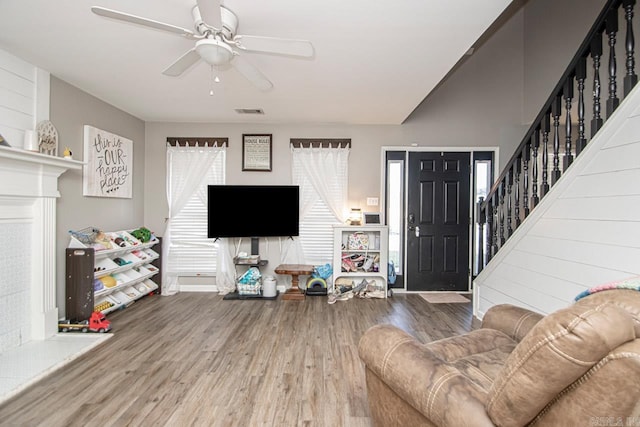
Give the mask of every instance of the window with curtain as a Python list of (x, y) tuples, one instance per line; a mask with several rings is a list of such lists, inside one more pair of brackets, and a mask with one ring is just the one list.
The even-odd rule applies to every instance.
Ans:
[(207, 238), (207, 186), (211, 184), (225, 184), (226, 147), (170, 146), (167, 149), (167, 197), (169, 204), (169, 217), (163, 243), (163, 249), (165, 253), (163, 269), (166, 274), (166, 281), (163, 277), (163, 294), (167, 286), (167, 293), (177, 292), (177, 276), (200, 276), (215, 275), (217, 268), (218, 244)]
[(306, 148), (292, 148), (292, 169), (293, 183), (300, 186), (300, 234), (299, 238), (303, 253), (303, 258), (307, 264), (319, 265), (332, 262), (333, 248), (333, 225), (340, 225), (344, 223), (344, 216), (347, 200), (348, 178), (348, 160), (349, 148), (308, 147)]

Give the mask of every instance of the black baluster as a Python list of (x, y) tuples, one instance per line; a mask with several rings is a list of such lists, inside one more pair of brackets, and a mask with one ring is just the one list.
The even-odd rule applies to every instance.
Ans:
[(529, 207), (529, 164), (531, 153), (531, 146), (530, 142), (527, 142), (524, 148), (522, 157), (523, 163), (523, 195), (522, 202), (523, 200), (524, 219), (528, 216), (530, 212)]
[(543, 116), (541, 126), (543, 138), (542, 143), (543, 150), (542, 157), (542, 181), (540, 194), (540, 198), (542, 198), (547, 194), (549, 190), (548, 171), (548, 136), (550, 132), (550, 119), (548, 112)]
[(563, 93), (565, 100), (566, 119), (565, 124), (565, 154), (563, 162), (563, 171), (566, 171), (573, 161), (572, 146), (572, 134), (571, 111), (572, 101), (574, 94), (573, 76), (569, 76), (565, 82)]
[(616, 39), (618, 28), (618, 12), (616, 8), (612, 8), (609, 12), (606, 21), (605, 30), (608, 37), (609, 53), (609, 96), (606, 103), (607, 117), (608, 119), (619, 105), (619, 99), (617, 96), (617, 87), (616, 76), (617, 68), (615, 51)]
[(602, 45), (602, 34), (598, 32), (591, 41), (591, 54), (593, 61), (594, 74), (593, 89), (593, 117), (591, 121), (591, 137), (593, 137), (603, 125), (603, 120), (601, 116), (601, 86), (599, 68), (600, 70), (600, 60), (603, 52)]
[(492, 244), (491, 257), (495, 256), (499, 249), (498, 244), (498, 230), (500, 223), (498, 216), (498, 194), (497, 190), (492, 196), (491, 200), (492, 216), (491, 214), (492, 221), (491, 219), (492, 227)]
[(487, 200), (485, 210), (486, 208), (485, 214), (487, 225), (486, 233), (487, 237), (486, 246), (486, 261), (485, 265), (490, 261), (493, 255), (492, 253), (494, 242), (493, 231), (493, 204), (492, 202), (493, 198)]
[(480, 197), (477, 204), (478, 218), (478, 246), (477, 269), (478, 273), (483, 269), (484, 263), (484, 228), (486, 221), (486, 217), (484, 209), (482, 209), (482, 205), (484, 201), (484, 197)]
[(514, 184), (515, 188), (514, 193), (514, 201), (515, 208), (514, 210), (515, 224), (516, 230), (521, 223), (520, 214), (520, 191), (519, 186), (521, 170), (521, 156), (519, 155), (516, 159), (514, 175)]
[(626, 29), (626, 41), (625, 45), (626, 51), (626, 75), (624, 79), (624, 96), (626, 97), (637, 82), (638, 78), (634, 69), (635, 64), (634, 55), (635, 42), (632, 24), (632, 20), (634, 15), (633, 8), (636, 2), (635, 0), (623, 0), (623, 6), (625, 11)]
[(505, 236), (504, 232), (505, 224), (505, 213), (504, 211), (505, 207), (505, 203), (506, 187), (505, 178), (503, 178), (499, 185), (500, 199), (499, 219), (500, 235), (500, 247), (504, 246), (505, 240)]
[(584, 93), (586, 74), (586, 58), (583, 57), (578, 60), (576, 67), (576, 77), (578, 88), (578, 137), (576, 141), (576, 157), (586, 146), (587, 142), (585, 136), (585, 116)]
[(559, 120), (561, 113), (561, 96), (556, 96), (552, 104), (553, 130), (554, 128), (553, 143), (553, 167), (551, 173), (551, 185), (554, 185), (561, 176), (561, 172), (559, 166), (560, 147), (559, 126)]
[(511, 236), (513, 232), (512, 223), (512, 197), (513, 177), (514, 179), (513, 172), (513, 165), (509, 169), (507, 180), (507, 239)]
[(539, 202), (538, 189), (538, 152), (540, 143), (539, 138), (539, 129), (535, 129), (532, 135), (531, 140), (531, 145), (533, 154), (532, 169), (532, 187), (531, 208), (535, 208)]

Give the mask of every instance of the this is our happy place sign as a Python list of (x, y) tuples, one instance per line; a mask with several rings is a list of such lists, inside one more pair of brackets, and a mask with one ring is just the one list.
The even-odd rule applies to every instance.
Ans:
[(84, 129), (84, 160), (85, 164), (83, 170), (83, 196), (89, 196), (123, 198), (132, 198), (132, 180), (133, 176), (132, 165), (133, 148), (131, 140), (85, 124)]

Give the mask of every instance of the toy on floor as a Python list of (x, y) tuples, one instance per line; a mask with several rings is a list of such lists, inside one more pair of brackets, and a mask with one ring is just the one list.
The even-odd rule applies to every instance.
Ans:
[(111, 328), (111, 322), (100, 312), (94, 311), (88, 320), (80, 321), (71, 321), (66, 319), (59, 321), (58, 328), (59, 332), (80, 331), (84, 333), (91, 331), (101, 333), (108, 332)]

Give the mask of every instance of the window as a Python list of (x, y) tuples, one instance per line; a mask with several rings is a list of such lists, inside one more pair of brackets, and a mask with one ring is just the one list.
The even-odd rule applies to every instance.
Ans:
[(293, 148), (292, 167), (293, 183), (300, 186), (300, 241), (303, 251), (305, 263), (319, 265), (332, 262), (333, 249), (333, 225), (342, 225), (347, 196), (348, 170), (348, 148), (311, 148)]
[(341, 225), (343, 222), (338, 220), (327, 206), (321, 199), (317, 199), (313, 204), (309, 212), (300, 222), (300, 242), (302, 246), (305, 257), (305, 262), (314, 265), (323, 265), (332, 261), (333, 247), (333, 225)]
[[(489, 152), (474, 152), (474, 159), (473, 178), (474, 186), (473, 201), (477, 211), (481, 197), (485, 199), (492, 184), (492, 163), (493, 153)], [(481, 248), (480, 245), (485, 246), (488, 238), (488, 229), (485, 225), (480, 236), (480, 226), (478, 223), (478, 212), (476, 211), (473, 226), (473, 273), (474, 277), (478, 275), (483, 266), (488, 262), (487, 255), (485, 252), (485, 247)], [(482, 254), (484, 259), (480, 259)]]
[(170, 232), (164, 235), (170, 240), (165, 242), (168, 248), (165, 264), (168, 275), (173, 277), (184, 276), (206, 276), (216, 274), (217, 244), (207, 237), (207, 185), (212, 184), (225, 184), (225, 149), (216, 147), (167, 147), (168, 195), (171, 207)]
[(214, 275), (216, 271), (217, 252), (218, 244), (207, 238), (207, 212), (206, 197), (203, 202), (198, 195), (194, 194), (188, 201), (184, 208), (174, 217), (171, 238), (170, 255), (167, 263), (170, 269), (176, 272), (178, 276)]
[(387, 162), (387, 222), (389, 229), (389, 260), (394, 262), (395, 271), (397, 275), (402, 275), (404, 256), (403, 252), (404, 244), (404, 225), (403, 221), (404, 215), (404, 159), (400, 160), (395, 160), (389, 159)]

